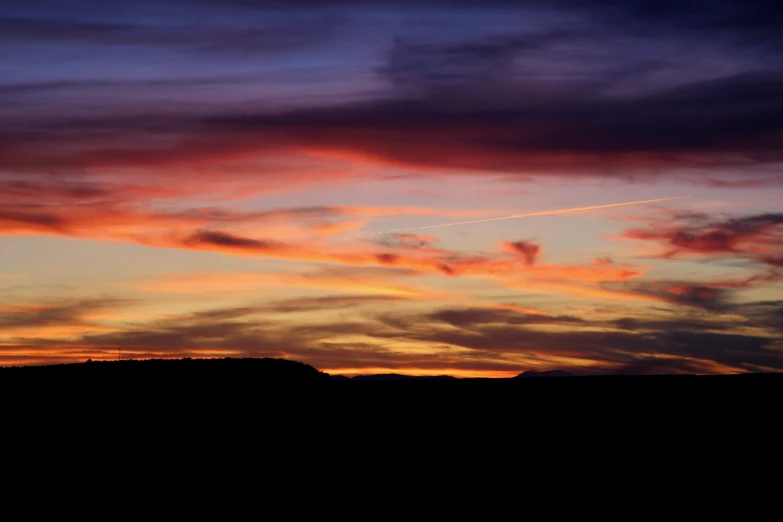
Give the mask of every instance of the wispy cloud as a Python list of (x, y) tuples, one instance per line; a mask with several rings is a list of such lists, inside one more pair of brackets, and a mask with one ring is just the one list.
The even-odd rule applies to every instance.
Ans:
[(772, 266), (781, 266), (779, 260), (783, 255), (783, 214), (770, 213), (737, 218), (732, 218), (702, 214), (674, 215), (671, 220), (661, 219), (650, 220), (648, 226), (628, 229), (624, 233), (624, 238), (659, 243), (664, 249), (660, 255), (670, 258), (690, 256), (703, 257), (727, 257), (741, 258)]
[[(783, 359), (770, 329), (768, 335), (740, 335), (725, 331), (726, 323), (705, 317), (673, 316), (590, 321), (572, 316), (543, 316), (510, 310), (462, 307), (441, 308), (422, 315), (392, 308), (373, 312), (357, 307), (361, 304), (389, 302), (389, 297), (343, 295), (325, 298), (285, 300), (261, 305), (212, 309), (127, 325), (110, 331), (71, 332), (67, 338), (50, 337), (0, 338), (0, 361), (6, 364), (63, 361), (85, 358), (113, 358), (120, 352), (130, 357), (273, 356), (300, 359), (327, 371), (337, 369), (354, 373), (392, 369), (412, 373), (450, 373), (460, 375), (512, 375), (526, 369), (564, 368), (581, 373), (714, 373), (738, 371), (769, 371), (783, 368)], [(278, 315), (327, 310), (353, 307), (357, 311), (348, 322), (323, 318), (297, 322), (281, 321)], [(756, 303), (735, 309), (735, 321), (756, 320), (775, 310), (775, 303)], [(780, 324), (768, 323), (773, 330)]]

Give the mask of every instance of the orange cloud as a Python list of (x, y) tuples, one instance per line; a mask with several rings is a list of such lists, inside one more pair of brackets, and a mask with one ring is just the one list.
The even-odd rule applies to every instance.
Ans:
[(668, 219), (647, 219), (647, 227), (626, 229), (621, 237), (625, 239), (652, 242), (662, 246), (665, 250), (658, 255), (667, 258), (692, 256), (699, 257), (731, 257), (749, 259), (773, 267), (780, 266), (776, 260), (783, 257), (783, 213), (770, 213), (734, 218), (717, 217), (702, 213), (671, 214)]
[[(300, 224), (303, 231), (321, 230), (324, 238), (338, 230), (356, 229), (362, 221), (356, 218), (405, 214), (412, 215), (426, 213), (437, 215), (467, 213), (410, 207), (319, 206), (252, 212), (238, 212), (214, 207), (165, 212), (127, 203), (95, 202), (76, 205), (38, 206), (11, 205), (0, 210), (0, 234), (49, 234), (130, 242), (149, 246), (221, 253), (234, 256), (323, 263), (354, 267), (389, 267), (407, 269), (422, 273), (490, 278), (509, 288), (525, 291), (541, 291), (587, 298), (629, 299), (700, 305), (708, 301), (689, 291), (686, 301), (671, 298), (674, 294), (662, 291), (659, 287), (617, 286), (640, 277), (644, 273), (639, 267), (602, 258), (587, 264), (549, 264), (540, 262), (540, 245), (527, 241), (505, 243), (505, 252), (481, 255), (469, 255), (432, 247), (435, 237), (407, 234), (394, 236), (396, 242), (373, 249), (350, 243), (323, 245), (303, 237), (296, 241), (274, 239), (237, 233), (235, 229), (261, 227), (280, 227), (279, 223)], [(437, 293), (371, 281), (338, 283), (348, 288), (367, 293), (433, 298)], [(752, 221), (767, 230), (779, 223), (768, 219)], [(322, 281), (308, 285), (330, 285)], [(348, 221), (330, 221), (348, 217)]]
[(339, 221), (335, 222), (327, 221), (319, 222), (309, 227), (309, 230), (322, 237), (328, 237), (349, 232), (356, 232), (368, 223), (366, 220), (351, 220), (349, 221)]
[(643, 274), (638, 267), (625, 263), (607, 263), (605, 259), (591, 261), (588, 265), (549, 264), (531, 266), (527, 273), (531, 274), (536, 279), (544, 281), (571, 280), (578, 281), (582, 283), (595, 283), (607, 281), (627, 281)]
[(521, 254), (524, 258), (527, 265), (532, 266), (536, 261), (540, 252), (540, 246), (534, 242), (528, 241), (519, 241), (515, 242), (509, 242), (502, 244), (506, 249), (514, 253)]
[(344, 293), (351, 292), (376, 295), (391, 296), (408, 299), (447, 299), (460, 297), (453, 294), (438, 292), (418, 286), (396, 284), (372, 274), (351, 274), (336, 272), (325, 272), (306, 274), (271, 274), (248, 272), (219, 273), (211, 272), (181, 274), (169, 274), (152, 279), (128, 283), (132, 288), (146, 292), (165, 293), (200, 294), (228, 293), (234, 295), (250, 295), (259, 296), (259, 290), (270, 287), (293, 287), (317, 289)]

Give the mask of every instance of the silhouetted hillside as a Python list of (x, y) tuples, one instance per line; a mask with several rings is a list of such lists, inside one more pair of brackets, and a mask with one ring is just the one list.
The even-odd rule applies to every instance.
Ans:
[(530, 370), (522, 373), (513, 378), (529, 378), (552, 377), (574, 377), (575, 375), (571, 373), (565, 371), (559, 370), (543, 371), (539, 372), (539, 371)]
[(63, 412), (78, 406), (102, 415), (107, 411), (125, 412), (134, 407), (199, 418), (207, 412), (226, 412), (253, 422), (262, 422), (272, 410), (297, 415), (306, 410), (315, 415), (332, 415), (339, 410), (360, 417), (395, 411), (407, 414), (414, 411), (445, 412), (450, 408), (471, 415), (494, 415), (505, 418), (510, 411), (523, 407), (526, 416), (544, 412), (554, 412), (577, 419), (589, 413), (592, 419), (601, 412), (607, 414), (607, 422), (623, 419), (635, 412), (655, 412), (660, 416), (669, 416), (672, 411), (707, 412), (720, 416), (728, 409), (739, 408), (743, 415), (754, 408), (763, 415), (775, 408), (783, 386), (783, 374), (752, 374), (713, 376), (676, 375), (662, 376), (575, 376), (569, 378), (528, 378), (532, 376), (563, 376), (566, 372), (526, 372), (520, 377), (501, 379), (479, 379), (432, 376), (417, 377), (389, 374), (331, 378), (328, 374), (300, 362), (281, 359), (235, 358), (95, 362), (61, 365), (0, 368), (0, 391), (5, 398), (4, 408), (10, 405), (22, 408), (34, 401), (47, 405), (59, 403)]
[(363, 381), (433, 381), (452, 380), (456, 379), (455, 377), (446, 375), (428, 376), (417, 376), (397, 374), (373, 374), (369, 375), (358, 375), (351, 378), (348, 378), (344, 376), (335, 376), (340, 380)]
[[(347, 381), (435, 381), (456, 380), (456, 377), (448, 375), (436, 375), (418, 376), (398, 374), (379, 374), (359, 375), (351, 377), (343, 375), (335, 375), (331, 377), (333, 381), (338, 381), (342, 382)], [(525, 378), (562, 377), (575, 377), (576, 375), (562, 370), (540, 371), (529, 370), (511, 378), (514, 379)], [(475, 382), (487, 380), (485, 379), (463, 379), (460, 381), (473, 381)], [(492, 379), (496, 381), (505, 379)]]
[(183, 384), (214, 386), (230, 386), (272, 383), (321, 383), (330, 381), (330, 376), (304, 363), (284, 359), (258, 358), (186, 359), (166, 359), (107, 361), (41, 366), (10, 367), (0, 368), (0, 382), (7, 383), (57, 382), (63, 384), (79, 384), (99, 381), (106, 384), (123, 383), (134, 386), (141, 385), (164, 384), (172, 385)]

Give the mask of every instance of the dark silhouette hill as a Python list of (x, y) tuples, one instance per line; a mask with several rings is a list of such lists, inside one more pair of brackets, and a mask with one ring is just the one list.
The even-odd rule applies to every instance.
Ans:
[[(633, 443), (639, 465), (646, 467), (652, 450), (669, 457), (668, 447), (688, 448), (687, 460), (702, 441), (714, 442), (719, 435), (727, 440), (721, 447), (758, 448), (759, 434), (776, 434), (783, 374), (751, 374), (712, 376), (578, 376), (567, 378), (454, 379), (338, 380), (306, 364), (282, 359), (186, 359), (103, 362), (31, 367), (0, 368), (0, 395), (3, 401), (4, 435), (36, 442), (29, 455), (42, 451), (68, 453), (68, 447), (55, 437), (78, 437), (90, 447), (84, 453), (116, 467), (118, 456), (138, 460), (137, 447), (152, 446), (167, 453), (144, 468), (166, 478), (173, 455), (190, 463), (176, 468), (201, 478), (201, 449), (217, 449), (220, 461), (242, 466), (241, 477), (255, 457), (265, 462), (279, 458), (289, 466), (293, 455), (302, 457), (294, 469), (303, 476), (314, 473), (320, 459), (347, 456), (386, 458), (392, 465), (414, 445), (451, 460), (463, 455), (463, 447), (481, 452), (474, 459), (500, 459), (493, 451), (504, 443), (528, 446), (538, 451), (557, 440), (551, 455), (572, 446), (577, 454), (600, 453), (585, 469), (591, 470), (608, 455), (600, 443), (615, 448), (621, 440)], [(752, 434), (754, 446), (736, 443), (736, 432)], [(771, 445), (758, 457), (760, 462), (776, 448)], [(622, 453), (626, 460), (634, 456), (630, 448)], [(713, 460), (714, 450), (701, 452)], [(103, 450), (94, 451), (95, 443), (104, 445)], [(198, 451), (188, 449), (195, 440)], [(286, 452), (286, 442), (296, 444)]]
[(447, 375), (423, 376), (417, 376), (397, 374), (391, 373), (393, 374), (380, 374), (358, 375), (351, 378), (344, 376), (335, 376), (337, 380), (366, 381), (434, 381), (453, 380), (457, 378)]
[[(556, 378), (458, 379), (335, 379), (304, 363), (281, 359), (186, 359), (103, 362), (59, 365), (0, 368), (0, 395), (3, 399), (4, 434), (37, 441), (44, 435), (53, 439), (42, 444), (60, 453), (69, 451), (54, 436), (79, 434), (90, 446), (89, 455), (114, 465), (118, 455), (137, 458), (132, 449), (144, 444), (165, 449), (167, 454), (146, 468), (165, 476), (173, 455), (203, 465), (186, 446), (196, 440), (200, 448), (218, 448), (219, 460), (247, 468), (249, 459), (285, 459), (285, 442), (294, 442), (293, 454), (305, 459), (295, 470), (310, 473), (318, 458), (352, 455), (365, 459), (376, 455), (396, 463), (399, 451), (410, 452), (407, 442), (453, 460), (464, 448), (481, 450), (477, 458), (493, 458), (492, 450), (504, 443), (532, 445), (537, 451), (556, 440), (555, 452), (573, 446), (578, 454), (602, 448), (597, 441), (615, 447), (621, 440), (637, 445), (647, 436), (650, 440), (638, 457), (645, 467), (651, 451), (661, 451), (673, 445), (693, 452), (699, 441), (731, 436), (725, 445), (747, 451), (748, 444), (736, 444), (735, 432), (752, 433), (756, 446), (758, 433), (776, 434), (783, 374), (754, 374), (707, 376), (577, 376), (566, 379)], [(112, 445), (111, 451), (92, 451), (96, 442)], [(193, 467), (181, 466), (197, 477), (201, 476)], [(460, 441), (459, 453), (454, 451), (451, 441)], [(713, 459), (714, 451), (701, 452)], [(601, 463), (608, 452), (600, 451)], [(42, 451), (39, 441), (33, 451)]]
[(330, 382), (330, 376), (304, 363), (284, 359), (266, 358), (244, 358), (198, 359), (164, 359), (105, 361), (39, 366), (5, 367), (0, 369), (0, 384), (39, 384), (67, 386), (81, 386), (87, 384), (122, 385), (137, 387), (185, 385), (211, 387), (231, 387), (270, 384), (305, 384)]
[(530, 370), (522, 373), (513, 378), (533, 378), (556, 377), (574, 377), (575, 374), (560, 370), (540, 371)]
[[(449, 375), (427, 375), (419, 376), (392, 373), (388, 374), (376, 374), (358, 375), (351, 377), (343, 375), (337, 375), (331, 376), (332, 380), (341, 382), (348, 381), (358, 382), (377, 381), (438, 381), (455, 380), (459, 378)], [(529, 370), (511, 378), (514, 379), (523, 378), (564, 377), (573, 377), (577, 375), (561, 370), (539, 371)], [(479, 379), (459, 379), (463, 381), (476, 381)]]
[(5, 409), (12, 407), (31, 412), (56, 409), (58, 415), (83, 410), (99, 419), (109, 412), (116, 417), (134, 411), (137, 418), (151, 412), (191, 419), (229, 417), (265, 426), (264, 430), (283, 426), (277, 420), (272, 423), (270, 415), (291, 415), (329, 424), (338, 412), (346, 419), (405, 419), (419, 411), (431, 420), (454, 411), (468, 419), (503, 419), (514, 426), (523, 421), (555, 415), (574, 424), (593, 425), (599, 419), (618, 426), (634, 416), (670, 424), (677, 413), (687, 414), (688, 419), (717, 420), (729, 427), (754, 414), (766, 418), (775, 408), (783, 387), (783, 374), (608, 376), (573, 376), (569, 378), (542, 378), (548, 375), (561, 376), (566, 372), (540, 372), (512, 378), (457, 378), (446, 376), (412, 377), (392, 374), (336, 378), (309, 365), (291, 360), (267, 358), (222, 359), (138, 360), (0, 368), (0, 390)]

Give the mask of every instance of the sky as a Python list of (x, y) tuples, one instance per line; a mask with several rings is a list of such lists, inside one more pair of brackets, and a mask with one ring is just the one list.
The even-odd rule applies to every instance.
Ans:
[(454, 0), (28, 0), (0, 3), (0, 365), (50, 364), (98, 360), (197, 357), (279, 357), (301, 361), (332, 374), (447, 374), (463, 377), (509, 377), (528, 370), (564, 370), (583, 375), (770, 372), (783, 369), (783, 4), (761, 0), (486, 0), (482, 2)]

